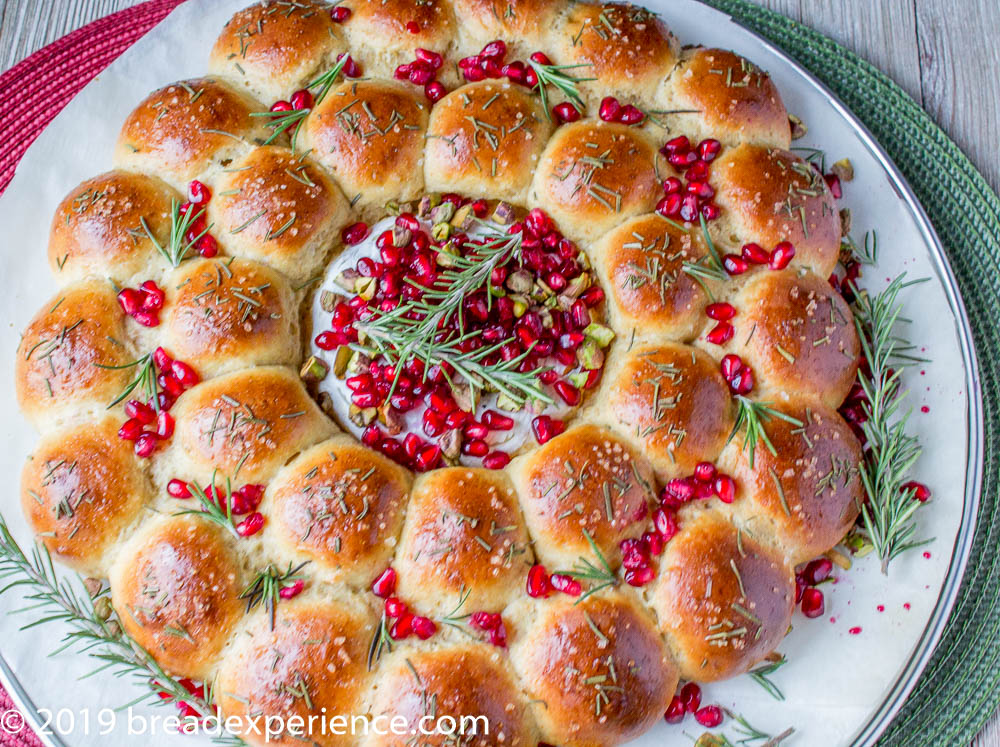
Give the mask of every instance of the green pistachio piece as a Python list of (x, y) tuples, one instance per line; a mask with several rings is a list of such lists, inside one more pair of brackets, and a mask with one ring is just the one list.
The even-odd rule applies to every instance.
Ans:
[(584, 330), (584, 334), (589, 338), (595, 339), (601, 347), (607, 347), (611, 343), (615, 336), (614, 331), (604, 325), (592, 321)]
[(329, 368), (325, 362), (312, 355), (310, 358), (306, 360), (300, 372), (300, 378), (307, 383), (316, 383), (323, 380), (327, 375)]

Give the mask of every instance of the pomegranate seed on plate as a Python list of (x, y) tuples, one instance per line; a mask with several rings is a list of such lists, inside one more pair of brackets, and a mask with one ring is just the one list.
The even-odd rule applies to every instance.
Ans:
[(720, 725), (723, 720), (723, 714), (721, 708), (713, 705), (701, 708), (694, 713), (694, 717), (699, 724), (706, 728), (714, 728)]
[(825, 608), (824, 596), (821, 590), (814, 588), (805, 588), (802, 594), (801, 608), (804, 615), (808, 618), (815, 618), (824, 614)]

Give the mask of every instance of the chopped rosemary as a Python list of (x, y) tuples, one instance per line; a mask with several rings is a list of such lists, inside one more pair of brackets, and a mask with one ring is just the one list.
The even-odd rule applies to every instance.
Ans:
[(587, 81), (594, 80), (594, 78), (578, 78), (564, 71), (582, 67), (590, 67), (589, 63), (585, 63), (570, 65), (559, 65), (543, 64), (529, 59), (528, 63), (535, 72), (538, 79), (536, 90), (540, 96), (543, 109), (551, 121), (552, 115), (550, 109), (546, 85), (553, 85), (563, 93), (582, 115), (586, 109), (585, 105), (581, 97), (578, 84)]
[(770, 403), (753, 401), (742, 395), (737, 395), (735, 399), (737, 403), (737, 417), (733, 428), (727, 440), (727, 445), (741, 431), (745, 431), (742, 448), (748, 452), (748, 464), (753, 469), (756, 446), (758, 441), (762, 441), (769, 452), (776, 456), (777, 452), (764, 427), (764, 423), (774, 417), (781, 419), (797, 427), (802, 427), (803, 423), (795, 418), (770, 407)]
[(618, 582), (618, 576), (612, 569), (591, 535), (587, 530), (583, 528), (583, 533), (593, 553), (597, 560), (597, 564), (588, 559), (581, 556), (575, 562), (572, 570), (559, 572), (578, 580), (587, 581), (592, 585), (576, 600), (577, 605), (593, 594), (603, 589), (616, 586)]
[(304, 577), (298, 573), (309, 561), (304, 562), (293, 568), (290, 560), (287, 570), (283, 573), (271, 564), (257, 574), (241, 593), (239, 598), (247, 600), (247, 613), (262, 603), (268, 611), (270, 623), (270, 629), (274, 630), (276, 608), (283, 588)]

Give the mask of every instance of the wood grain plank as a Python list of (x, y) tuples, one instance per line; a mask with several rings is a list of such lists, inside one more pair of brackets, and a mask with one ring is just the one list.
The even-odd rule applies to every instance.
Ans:
[(1000, 60), (995, 36), (1000, 27), (1000, 5), (994, 0), (966, 0), (962, 2), (948, 2), (944, 0), (917, 0), (917, 22), (925, 108), (983, 172), (994, 190), (1000, 190), (1000, 165), (997, 158), (997, 134), (1000, 130), (1000, 83), (997, 76)]

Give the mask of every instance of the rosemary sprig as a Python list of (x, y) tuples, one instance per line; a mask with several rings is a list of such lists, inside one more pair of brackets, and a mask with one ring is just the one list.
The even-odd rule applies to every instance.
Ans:
[(371, 672), (380, 658), (384, 650), (392, 652), (392, 640), (389, 634), (389, 630), (386, 615), (383, 613), (373, 635), (369, 648), (367, 659), (367, 670)]
[(583, 529), (583, 533), (593, 553), (597, 560), (597, 564), (588, 559), (581, 556), (575, 562), (572, 570), (558, 572), (580, 581), (587, 581), (592, 585), (576, 600), (577, 605), (593, 594), (607, 588), (617, 586), (618, 582), (618, 576), (612, 569), (601, 551), (596, 544), (588, 530)]
[(247, 600), (247, 613), (262, 603), (268, 611), (270, 623), (270, 629), (274, 630), (276, 608), (280, 598), (280, 592), (286, 586), (305, 577), (298, 572), (311, 561), (306, 561), (293, 568), (290, 560), (287, 571), (282, 572), (270, 564), (256, 575), (252, 582), (244, 589), (239, 598)]
[[(191, 515), (196, 515), (223, 527), (235, 537), (239, 537), (233, 522), (232, 505), (232, 487), (231, 480), (227, 477), (225, 483), (224, 503), (221, 507), (218, 502), (208, 495), (205, 490), (193, 481), (187, 483), (190, 492), (198, 501), (201, 507), (200, 509), (186, 509), (176, 512), (174, 516)], [(219, 489), (216, 479), (216, 473), (214, 470), (211, 482), (213, 494), (217, 493)]]
[(864, 356), (868, 362), (869, 374), (859, 373), (859, 380), (866, 398), (863, 407), (867, 419), (863, 426), (867, 444), (860, 474), (867, 498), (862, 507), (862, 519), (865, 530), (881, 560), (882, 573), (887, 573), (889, 562), (903, 552), (926, 543), (914, 539), (916, 528), (912, 515), (921, 504), (914, 496), (914, 491), (903, 488), (908, 473), (923, 451), (916, 438), (906, 432), (909, 413), (900, 414), (900, 407), (903, 397), (900, 384), (902, 368), (920, 360), (911, 354), (912, 346), (896, 334), (897, 325), (905, 321), (900, 316), (902, 306), (898, 299), (901, 290), (924, 280), (908, 281), (902, 273), (881, 292), (874, 295), (862, 290), (856, 291), (855, 320)]
[(596, 78), (580, 78), (567, 73), (566, 71), (582, 67), (589, 67), (590, 63), (583, 63), (571, 65), (559, 65), (545, 64), (529, 59), (528, 63), (535, 72), (538, 80), (535, 88), (541, 99), (542, 107), (548, 118), (552, 119), (546, 86), (552, 85), (559, 89), (581, 114), (585, 112), (585, 106), (579, 90), (579, 83), (594, 80)]
[(735, 747), (735, 745), (761, 747), (777, 747), (788, 739), (796, 732), (792, 726), (777, 735), (771, 735), (750, 724), (744, 716), (734, 713), (728, 709), (724, 709), (726, 716), (737, 723), (735, 727), (738, 736), (735, 743), (726, 735), (721, 733), (717, 734), (706, 733), (701, 740), (696, 741), (697, 747)]
[(313, 97), (317, 105), (323, 101), (340, 75), (344, 67), (350, 59), (349, 55), (344, 54), (335, 64), (331, 69), (316, 78), (307, 84), (306, 88), (310, 90), (318, 88), (321, 90)]
[(768, 677), (787, 663), (786, 657), (782, 654), (779, 659), (760, 666), (750, 671), (748, 675), (776, 700), (783, 701), (785, 697), (780, 689)]
[(249, 115), (253, 117), (269, 118), (266, 126), (272, 130), (271, 136), (264, 140), (263, 145), (270, 145), (281, 135), (291, 128), (294, 128), (290, 137), (291, 149), (295, 151), (297, 139), (305, 120), (311, 109), (292, 109), (294, 110), (258, 112), (253, 112)]
[(725, 282), (729, 280), (729, 276), (722, 263), (721, 257), (709, 233), (705, 217), (699, 214), (700, 223), (704, 241), (709, 254), (694, 261), (684, 261), (681, 269), (699, 283), (705, 291), (710, 300), (714, 301), (714, 296), (702, 280), (713, 280), (719, 282)]
[(795, 418), (771, 407), (770, 403), (753, 401), (742, 395), (737, 395), (735, 399), (737, 403), (737, 414), (734, 426), (727, 440), (727, 445), (741, 431), (745, 431), (742, 448), (748, 452), (748, 464), (753, 469), (755, 452), (758, 441), (762, 441), (764, 445), (771, 454), (776, 456), (777, 452), (766, 432), (764, 424), (774, 416), (797, 427), (803, 427), (803, 422)]
[(111, 409), (129, 397), (138, 389), (155, 410), (159, 411), (158, 388), (156, 381), (158, 370), (151, 353), (125, 364), (115, 366), (99, 364), (94, 364), (98, 367), (109, 370), (135, 369), (135, 374), (130, 382), (126, 386), (109, 404), (107, 409)]
[(156, 238), (144, 217), (140, 219), (141, 227), (149, 239), (162, 256), (175, 268), (191, 253), (195, 244), (212, 229), (212, 225), (208, 225), (205, 229), (189, 241), (187, 237), (193, 225), (205, 215), (206, 207), (196, 210), (192, 207), (181, 215), (180, 204), (175, 198), (171, 206), (171, 222), (170, 233), (166, 246), (162, 245)]
[[(86, 678), (110, 669), (117, 677), (131, 676), (146, 692), (138, 698), (122, 706), (123, 709), (141, 703), (165, 705), (185, 701), (202, 717), (217, 715), (210, 687), (206, 684), (204, 697), (192, 693), (177, 679), (168, 674), (145, 649), (122, 629), (109, 602), (107, 589), (100, 590), (93, 597), (83, 589), (84, 584), (78, 575), (70, 574), (63, 578), (57, 576), (50, 554), (43, 544), (35, 544), (29, 557), (14, 539), (4, 518), (0, 515), (0, 576), (5, 582), (0, 595), (16, 588), (24, 589), (29, 606), (16, 610), (14, 614), (41, 609), (45, 611), (43, 617), (25, 624), (22, 630), (53, 622), (61, 623), (69, 627), (55, 653), (74, 647), (96, 660), (98, 665)], [(218, 741), (229, 744), (245, 744), (227, 731)]]
[(471, 613), (462, 614), (462, 610), (471, 594), (471, 589), (468, 589), (463, 585), (460, 590), (457, 604), (448, 614), (441, 618), (441, 622), (463, 632), (469, 633), (465, 628), (464, 623), (471, 615)]

